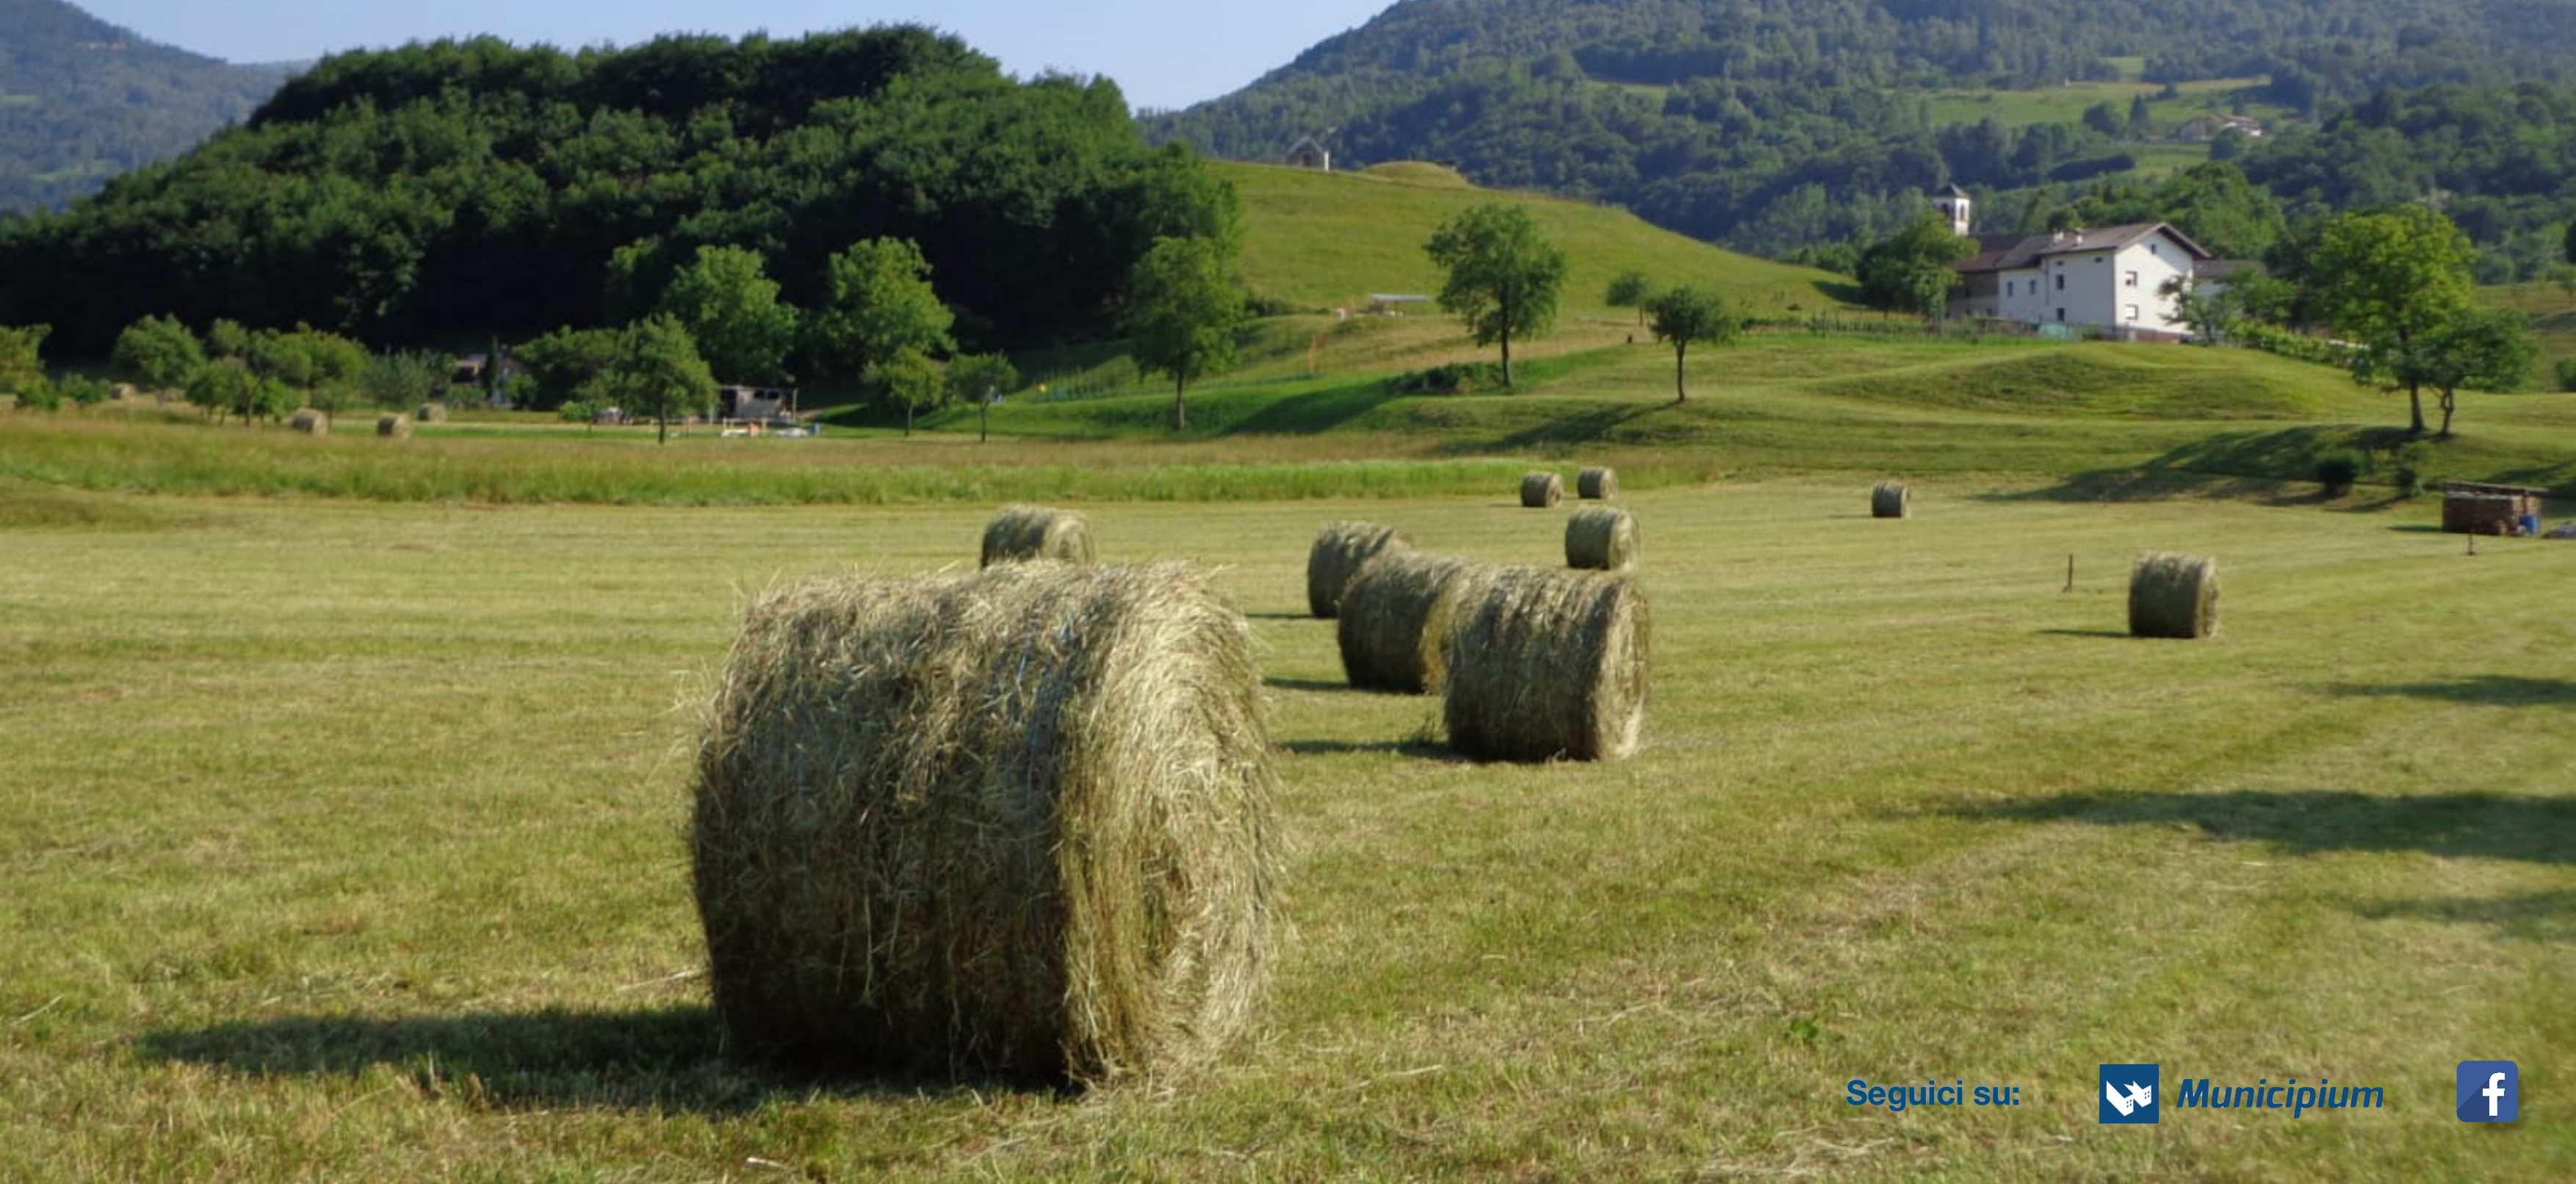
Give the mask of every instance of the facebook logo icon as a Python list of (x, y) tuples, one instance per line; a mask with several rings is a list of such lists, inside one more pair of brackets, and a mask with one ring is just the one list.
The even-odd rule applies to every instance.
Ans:
[(2519, 1086), (2518, 1068), (2515, 1062), (2474, 1060), (2459, 1063), (2457, 1080), (2457, 1114), (2460, 1121), (2476, 1123), (2515, 1122), (2518, 1116)]
[(2160, 1079), (2160, 1064), (2104, 1064), (2100, 1065), (2100, 1096), (2097, 1100), (2099, 1122), (2105, 1124), (2159, 1124), (2160, 1109), (2157, 1096)]

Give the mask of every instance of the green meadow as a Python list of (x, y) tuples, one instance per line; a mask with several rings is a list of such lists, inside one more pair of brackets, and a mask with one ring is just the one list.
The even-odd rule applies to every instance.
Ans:
[[(1303, 616), (1304, 547), (1322, 521), (1358, 516), (1406, 527), (1424, 546), (1499, 561), (1555, 563), (1564, 514), (1514, 507), (1510, 487), (1427, 496), (1158, 503), (1085, 496), (1105, 562), (1183, 557), (1210, 565), (1256, 628), (1293, 861), (1288, 936), (1254, 1034), (1204, 1079), (1087, 1097), (969, 1082), (780, 1077), (725, 1058), (707, 1005), (682, 839), (694, 713), (750, 594), (783, 578), (969, 565), (987, 506), (969, 498), (907, 505), (629, 506), (114, 493), (13, 481), (0, 522), (1, 851), (15, 907), (0, 915), (0, 1176), (23, 1179), (476, 1180), (1606, 1178), (2056, 1179), (2566, 1179), (2576, 1161), (2561, 1099), (2576, 1038), (2576, 801), (2566, 590), (2576, 546), (2438, 534), (2432, 506), (2187, 487), (2107, 501), (2044, 479), (1918, 476), (1914, 521), (1870, 521), (1863, 479), (1815, 474), (1668, 483), (1625, 500), (1644, 526), (1656, 665), (1647, 749), (1623, 764), (1515, 766), (1462, 763), (1436, 742), (1437, 702), (1343, 688), (1329, 624)], [(2177, 1110), (2149, 1129), (2095, 1125), (2095, 1064), (2133, 1060), (2220, 1084), (2325, 1078), (2384, 1090), (2384, 1108), (2306, 1114)], [(2127, 565), (2151, 547), (2220, 557), (2222, 632), (2206, 642), (2138, 642), (2123, 635)], [(2527, 1100), (2516, 1128), (2466, 1127), (2450, 1115), (2455, 1062), (2517, 1059)], [(1847, 1103), (1849, 1080), (2020, 1087), (2020, 1106), (1889, 1110)]]

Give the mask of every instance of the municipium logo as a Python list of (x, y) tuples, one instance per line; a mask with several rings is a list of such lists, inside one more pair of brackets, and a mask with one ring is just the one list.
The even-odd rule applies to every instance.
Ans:
[(2098, 1118), (2102, 1124), (2158, 1124), (2160, 1115), (2157, 1094), (2160, 1083), (2160, 1064), (2117, 1064), (2105, 1063), (2100, 1065), (2100, 1099)]

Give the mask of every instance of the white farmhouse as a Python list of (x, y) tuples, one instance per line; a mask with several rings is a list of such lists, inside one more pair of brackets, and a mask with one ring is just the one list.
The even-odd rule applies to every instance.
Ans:
[(1978, 239), (1979, 253), (1953, 265), (1965, 282), (1950, 298), (1948, 313), (1953, 317), (2089, 328), (2125, 338), (2185, 338), (2191, 335), (2165, 285), (2181, 276), (2186, 287), (2198, 267), (2213, 256), (2169, 224), (2158, 222), (2025, 235), (1989, 236)]

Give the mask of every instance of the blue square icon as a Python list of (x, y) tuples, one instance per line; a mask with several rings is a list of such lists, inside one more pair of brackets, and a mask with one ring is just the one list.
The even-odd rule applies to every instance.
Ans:
[(2104, 1124), (2158, 1124), (2160, 1120), (2160, 1064), (2117, 1064), (2105, 1063), (2100, 1065), (2099, 1121)]
[(2457, 1077), (2457, 1114), (2460, 1121), (2476, 1123), (2515, 1122), (2519, 1116), (2519, 1076), (2516, 1062), (2500, 1060), (2472, 1060), (2459, 1063)]

